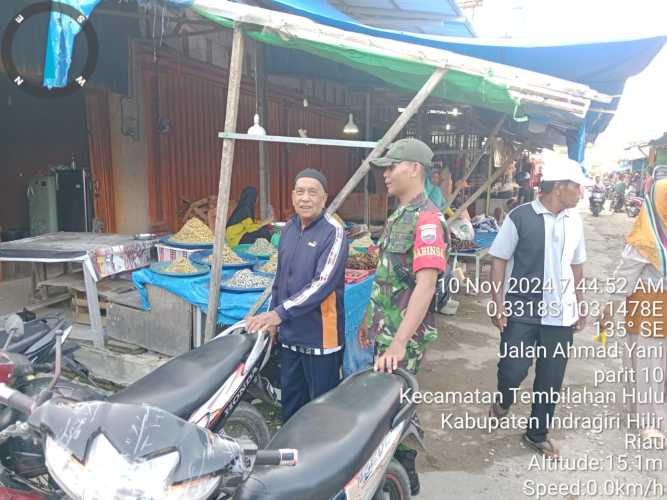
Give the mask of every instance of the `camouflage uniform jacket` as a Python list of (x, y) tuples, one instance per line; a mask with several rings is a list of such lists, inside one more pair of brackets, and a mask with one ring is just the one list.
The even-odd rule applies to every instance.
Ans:
[[(380, 354), (388, 348), (397, 332), (403, 318), (416, 282), (416, 271), (430, 268), (443, 272), (446, 266), (446, 252), (444, 236), (446, 231), (446, 226), (442, 212), (422, 193), (406, 206), (400, 207), (390, 216), (379, 243), (380, 253), (367, 316), (368, 335), (370, 340), (375, 342), (375, 354)], [(407, 345), (404, 363), (410, 371), (416, 372), (423, 355), (427, 343), (438, 337), (433, 314), (429, 309), (421, 325)]]

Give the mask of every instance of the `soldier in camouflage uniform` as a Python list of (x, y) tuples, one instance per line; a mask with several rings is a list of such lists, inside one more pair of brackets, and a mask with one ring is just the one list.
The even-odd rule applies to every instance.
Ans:
[(393, 144), (385, 157), (374, 160), (372, 165), (385, 168), (384, 175), (389, 193), (399, 198), (399, 206), (389, 218), (383, 234), (379, 242), (380, 254), (365, 327), (360, 331), (361, 345), (374, 343), (376, 358), (375, 368), (392, 372), (399, 363), (415, 374), (423, 357), (426, 345), (438, 336), (432, 312), (428, 310), (435, 291), (438, 273), (445, 271), (446, 261), (445, 235), (446, 227), (442, 213), (426, 196), (423, 190), (425, 170), (430, 166), (433, 153), (426, 144), (416, 139), (403, 139)]
[[(374, 342), (376, 370), (391, 372), (400, 365), (416, 374), (425, 351), (426, 345), (437, 337), (437, 331), (430, 307), (436, 289), (438, 274), (446, 269), (445, 223), (443, 214), (424, 194), (424, 181), (433, 156), (431, 149), (424, 143), (416, 139), (401, 139), (392, 145), (385, 156), (372, 161), (373, 166), (384, 168), (383, 176), (389, 193), (398, 199), (400, 205), (389, 218), (379, 243), (380, 254), (365, 325), (360, 329), (360, 343), (367, 346)], [(410, 479), (412, 494), (416, 495), (419, 490), (419, 482), (415, 466), (416, 451), (401, 447), (395, 455), (407, 470)]]

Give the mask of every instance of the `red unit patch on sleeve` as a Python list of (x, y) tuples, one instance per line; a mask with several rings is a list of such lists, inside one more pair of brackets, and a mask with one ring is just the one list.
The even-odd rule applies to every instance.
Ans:
[(441, 272), (446, 269), (446, 259), (445, 255), (446, 245), (444, 239), (443, 228), (440, 221), (441, 214), (436, 211), (421, 211), (419, 215), (415, 235), (415, 239), (413, 259), (413, 270), (415, 273), (423, 269), (435, 269)]

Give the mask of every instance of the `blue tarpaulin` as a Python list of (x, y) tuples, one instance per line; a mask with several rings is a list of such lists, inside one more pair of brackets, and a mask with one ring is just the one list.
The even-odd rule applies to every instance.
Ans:
[[(587, 85), (598, 91), (615, 97), (611, 103), (595, 103), (595, 108), (611, 110), (616, 109), (627, 78), (636, 75), (645, 68), (667, 41), (667, 35), (639, 39), (607, 41), (559, 45), (523, 45), (506, 41), (486, 41), (468, 38), (433, 36), (375, 28), (363, 24), (339, 10), (326, 0), (266, 0), (273, 7), (306, 17), (323, 24), (358, 33), (432, 47), (532, 71)], [(72, 21), (63, 20), (61, 15), (54, 12), (50, 24), (44, 82), (47, 87), (66, 85), (74, 37), (78, 31), (78, 25)], [(594, 111), (589, 111), (581, 127), (568, 133), (568, 148), (572, 159), (581, 161), (586, 141), (594, 140), (607, 126), (614, 114)], [(89, 16), (99, 0), (62, 0)], [(197, 5), (197, 1), (183, 0), (167, 0), (175, 6)]]
[[(208, 309), (208, 301), (210, 274), (191, 278), (183, 277), (172, 277), (158, 274), (148, 269), (143, 269), (132, 273), (132, 280), (140, 293), (143, 305), (146, 310), (151, 309), (145, 285), (150, 284), (163, 288), (205, 311)], [(253, 305), (261, 297), (261, 292), (252, 292), (236, 293), (221, 291), (218, 309), (219, 313), (218, 324), (232, 324), (243, 319)], [(223, 270), (221, 280), (223, 282), (231, 278), (236, 270)], [(268, 299), (258, 311), (263, 312), (268, 309)]]
[[(71, 17), (53, 10), (50, 17), (44, 67), (43, 85), (48, 89), (65, 87), (68, 83), (68, 74), (72, 59), (72, 53), (74, 45), (74, 39), (81, 29), (80, 25)], [(59, 3), (73, 7), (80, 13), (89, 18), (95, 8), (102, 0), (59, 0)]]
[[(618, 95), (622, 92), (626, 79), (642, 71), (667, 41), (667, 35), (629, 40), (605, 41), (560, 45), (523, 45), (506, 41), (500, 42), (469, 38), (432, 36), (381, 29), (364, 25), (336, 8), (326, 0), (267, 0), (273, 6), (314, 20), (320, 23), (350, 31), (442, 49), (486, 60), (521, 68), (583, 84), (609, 95)], [(88, 16), (100, 0), (61, 0), (66, 4), (73, 6)], [(596, 134), (605, 129), (598, 120), (590, 120), (588, 134)], [(70, 59), (58, 52), (58, 57), (53, 60), (64, 65), (65, 75)], [(53, 42), (57, 37), (50, 28), (48, 52), (59, 48)], [(193, 4), (192, 0), (167, 0), (176, 6), (185, 6)], [(68, 37), (75, 31), (65, 31), (63, 36)], [(63, 45), (71, 50), (71, 42)], [(52, 19), (60, 16), (53, 12)], [(615, 108), (618, 103), (614, 102), (610, 106)], [(63, 74), (62, 68), (57, 74)], [(58, 86), (65, 86), (63, 81)]]
[[(608, 95), (620, 96), (628, 78), (641, 72), (661, 49), (667, 40), (667, 36), (559, 45), (523, 45), (506, 41), (486, 41), (474, 38), (440, 37), (380, 29), (364, 25), (337, 9), (326, 0), (268, 0), (268, 4), (282, 10), (306, 17), (323, 24), (350, 31), (432, 47), (532, 71), (583, 84)], [(568, 144), (571, 159), (582, 161), (586, 139), (593, 140), (605, 129), (612, 118), (613, 114), (590, 111), (580, 129), (574, 132)], [(595, 108), (616, 110), (620, 99), (616, 96), (610, 104), (595, 103)]]

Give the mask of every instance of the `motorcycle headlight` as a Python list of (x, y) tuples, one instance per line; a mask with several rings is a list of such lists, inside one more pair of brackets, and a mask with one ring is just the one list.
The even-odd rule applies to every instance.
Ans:
[(47, 467), (52, 476), (68, 495), (75, 500), (178, 500), (183, 499), (202, 500), (208, 498), (218, 486), (221, 480), (220, 476), (208, 476), (173, 485), (169, 482), (171, 474), (179, 462), (179, 453), (175, 451), (146, 460), (136, 462), (130, 461), (119, 453), (104, 435), (100, 434), (91, 444), (85, 465), (78, 461), (70, 452), (51, 437), (47, 437), (45, 448), (45, 458)]

